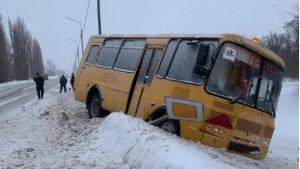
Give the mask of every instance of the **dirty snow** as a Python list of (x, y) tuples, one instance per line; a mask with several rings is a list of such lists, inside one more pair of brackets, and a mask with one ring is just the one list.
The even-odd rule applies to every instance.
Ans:
[(74, 96), (72, 92), (62, 93), (58, 93), (59, 85), (48, 91), (46, 97), (42, 100), (32, 100), (30, 105), (25, 105), (21, 108), (4, 115), (0, 115), (0, 169), (27, 168), (84, 168), (88, 169), (93, 168), (106, 168), (119, 169), (140, 168), (151, 169), (155, 168), (159, 169), (164, 168), (178, 169), (209, 168), (248, 168), (280, 168), (299, 168), (299, 154), (298, 150), (299, 144), (299, 93), (298, 82), (290, 81), (284, 83), (281, 96), (279, 102), (276, 121), (276, 129), (274, 133), (270, 148), (270, 152), (264, 160), (254, 160), (234, 154), (228, 153), (223, 149), (217, 149), (209, 147), (183, 139), (165, 132), (139, 119), (127, 116), (118, 112), (110, 114), (109, 117), (89, 120), (84, 104), (74, 100)]

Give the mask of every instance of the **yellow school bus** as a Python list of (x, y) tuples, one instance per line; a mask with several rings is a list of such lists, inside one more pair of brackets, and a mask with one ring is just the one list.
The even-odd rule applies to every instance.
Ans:
[(76, 100), (86, 103), (90, 118), (103, 116), (110, 112), (121, 111), (128, 115), (140, 118), (168, 132), (174, 133), (183, 138), (218, 148), (224, 148), (228, 151), (260, 160), (266, 156), (275, 127), (276, 110), (281, 89), (282, 76), (285, 65), (282, 59), (271, 51), (258, 43), (257, 39), (251, 40), (234, 34), (212, 35), (184, 35), (97, 35), (90, 38), (77, 71), (74, 91)]

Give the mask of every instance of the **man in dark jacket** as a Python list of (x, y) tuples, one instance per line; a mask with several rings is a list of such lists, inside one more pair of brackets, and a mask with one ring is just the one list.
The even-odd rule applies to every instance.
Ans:
[(44, 78), (41, 76), (39, 76), (39, 73), (36, 73), (36, 77), (35, 75), (34, 80), (36, 83), (36, 89), (39, 100), (41, 98), (43, 98), (44, 90), (43, 85), (44, 87)]
[(73, 90), (74, 81), (75, 81), (74, 73), (72, 73), (70, 83), (72, 87)]
[(63, 74), (60, 79), (60, 94), (62, 92), (62, 88), (64, 88), (64, 92), (66, 93), (66, 89), (67, 79)]

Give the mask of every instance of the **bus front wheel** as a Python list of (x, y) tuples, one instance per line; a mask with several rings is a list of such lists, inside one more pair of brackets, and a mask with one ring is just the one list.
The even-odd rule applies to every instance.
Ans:
[(180, 134), (180, 125), (178, 120), (174, 120), (168, 119), (168, 120), (161, 122), (161, 124), (159, 126), (161, 129), (166, 131), (167, 132), (175, 134), (179, 136)]
[(90, 101), (88, 109), (89, 117), (91, 119), (96, 117), (100, 117), (102, 116), (102, 112), (103, 112), (101, 107), (101, 103), (100, 94), (95, 94)]

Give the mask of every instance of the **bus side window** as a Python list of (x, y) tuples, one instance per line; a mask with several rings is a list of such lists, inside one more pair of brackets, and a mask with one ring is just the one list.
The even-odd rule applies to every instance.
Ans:
[(153, 50), (152, 48), (148, 48), (145, 53), (144, 58), (142, 62), (140, 73), (138, 79), (138, 83), (143, 84), (145, 83), (143, 82), (145, 82), (148, 71), (148, 70), (151, 60), (153, 54)]
[(86, 62), (87, 65), (93, 65), (95, 59), (97, 54), (97, 52), (99, 48), (99, 46), (97, 45), (93, 45), (91, 48), (88, 56)]
[(156, 49), (154, 56), (154, 58), (151, 65), (149, 75), (147, 76), (149, 76), (147, 80), (147, 85), (149, 86), (151, 83), (156, 70), (160, 60), (161, 56), (163, 52), (163, 49)]
[[(203, 82), (203, 81), (200, 77), (200, 76), (194, 73), (194, 65), (196, 64), (197, 60), (197, 56), (201, 43), (196, 43), (190, 44), (188, 39), (183, 39), (185, 40), (181, 40), (176, 51), (175, 55), (168, 73), (167, 75), (167, 79), (179, 81), (188, 83), (199, 84)], [(200, 64), (205, 64), (203, 63), (202, 63)]]
[(169, 68), (170, 64), (171, 61), (176, 48), (178, 42), (177, 39), (174, 39), (170, 41), (167, 48), (162, 61), (160, 65), (159, 70), (157, 76), (157, 77), (162, 78), (164, 78), (166, 76), (168, 68)]
[(144, 39), (126, 39), (125, 43), (124, 44), (121, 48), (119, 55), (115, 64), (115, 65), (114, 69), (129, 72), (134, 72), (137, 66), (137, 62), (138, 63), (146, 43), (146, 40)]
[(112, 68), (112, 67), (114, 63), (121, 46), (121, 45), (123, 41), (122, 39), (107, 39), (102, 47), (101, 51), (100, 52), (100, 56), (99, 56), (97, 61), (96, 66), (108, 68)]

